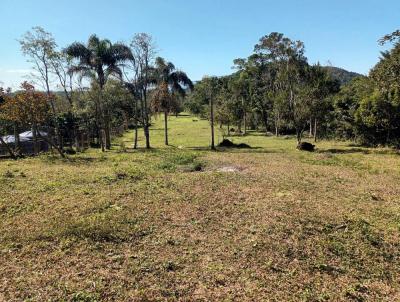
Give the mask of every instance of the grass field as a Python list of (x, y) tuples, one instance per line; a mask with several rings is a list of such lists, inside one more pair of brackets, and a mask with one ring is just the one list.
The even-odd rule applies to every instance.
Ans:
[[(234, 137), (233, 141), (249, 143), (254, 149), (209, 151), (209, 122), (189, 116), (170, 117), (170, 148), (163, 147), (162, 119), (157, 120), (151, 133), (153, 150), (130, 150), (133, 134), (129, 133), (116, 141), (112, 151), (103, 154), (95, 149), (63, 160), (56, 156), (47, 155), (15, 161), (7, 160), (0, 161), (0, 301), (354, 301), (400, 301), (400, 155), (389, 149), (370, 149), (355, 147), (343, 142), (322, 142), (317, 144), (318, 152), (312, 153), (296, 152), (294, 139), (267, 137), (259, 133), (252, 133), (244, 137)], [(222, 134), (218, 132), (217, 139), (222, 140)]]

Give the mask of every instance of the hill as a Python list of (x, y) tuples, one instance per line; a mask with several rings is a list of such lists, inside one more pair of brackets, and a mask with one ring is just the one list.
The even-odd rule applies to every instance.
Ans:
[(344, 69), (338, 67), (330, 66), (325, 66), (322, 68), (326, 69), (333, 79), (338, 79), (341, 84), (342, 85), (346, 84), (356, 77), (361, 77), (364, 75), (354, 72), (348, 71)]

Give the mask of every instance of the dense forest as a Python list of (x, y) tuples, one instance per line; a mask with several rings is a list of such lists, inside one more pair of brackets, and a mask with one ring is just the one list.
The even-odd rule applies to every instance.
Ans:
[(47, 135), (43, 138), (63, 156), (65, 151), (72, 152), (80, 151), (85, 143), (103, 150), (110, 149), (112, 136), (117, 135), (129, 128), (135, 129), (133, 147), (138, 148), (138, 130), (142, 129), (146, 138), (145, 148), (151, 148), (149, 129), (153, 116), (164, 114), (165, 145), (168, 145), (168, 116), (185, 110), (215, 123), (229, 135), (243, 135), (252, 130), (262, 131), (269, 135), (295, 135), (299, 143), (306, 137), (330, 139), (349, 140), (368, 146), (385, 146), (400, 147), (400, 98), (399, 87), (400, 36), (398, 31), (384, 37), (378, 43), (392, 43), (392, 49), (382, 52), (380, 60), (371, 70), (367, 77), (334, 67), (308, 63), (303, 42), (292, 40), (280, 33), (275, 32), (262, 37), (254, 47), (254, 52), (246, 58), (235, 59), (233, 63), (235, 71), (231, 75), (219, 77), (207, 76), (194, 84), (184, 72), (156, 54), (156, 48), (151, 36), (146, 34), (136, 34), (129, 44), (117, 43), (92, 35), (86, 43), (76, 42), (63, 48), (58, 46), (52, 34), (39, 27), (35, 27), (20, 39), (21, 51), (32, 64), (33, 71), (30, 83), (24, 82), (19, 91), (1, 88), (0, 94), (1, 133), (15, 135), (15, 144), (10, 146), (1, 138), (1, 143), (14, 158), (20, 155), (18, 144), (20, 131), (33, 129), (34, 137), (41, 137), (42, 131)]

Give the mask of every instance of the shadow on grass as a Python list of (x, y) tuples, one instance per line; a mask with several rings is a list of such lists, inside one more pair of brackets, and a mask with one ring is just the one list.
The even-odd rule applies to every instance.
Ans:
[(215, 150), (213, 150), (209, 147), (186, 147), (185, 149), (187, 150), (209, 152), (230, 153), (242, 154), (253, 153), (263, 153), (267, 154), (278, 153), (284, 152), (284, 150), (276, 150), (266, 149), (261, 147), (241, 148), (232, 148), (218, 147), (217, 146)]
[(139, 147), (135, 149), (133, 147), (129, 147), (128, 149), (127, 147), (125, 152), (119, 152), (122, 153), (158, 153), (164, 149), (166, 148), (158, 148), (152, 147), (148, 148), (144, 147)]
[(400, 155), (400, 154), (399, 150), (391, 149), (376, 149), (368, 148), (370, 149), (357, 147), (358, 148), (341, 149), (337, 148), (325, 149), (319, 149), (315, 152), (319, 153), (323, 153), (342, 154), (354, 154), (358, 153), (365, 154), (373, 154), (394, 155)]
[(151, 131), (165, 131), (164, 128), (151, 128)]
[(134, 149), (128, 147), (125, 153), (133, 153), (137, 152), (144, 153), (156, 153), (165, 151), (169, 149), (176, 150), (180, 150), (184, 151), (187, 150), (191, 151), (210, 152), (238, 153), (281, 153), (285, 152), (285, 149), (268, 149), (261, 147), (239, 148), (220, 147), (216, 146), (215, 150), (212, 150), (210, 146), (203, 146), (179, 147), (180, 146), (170, 144), (169, 146), (160, 148), (149, 148), (151, 149), (141, 148)]
[(55, 164), (61, 163), (70, 164), (91, 164), (97, 162), (102, 162), (106, 160), (106, 157), (102, 156), (96, 157), (86, 157), (78, 155), (74, 156), (69, 156), (65, 158), (61, 158), (61, 157), (54, 155), (49, 155), (40, 157), (41, 161), (46, 163)]

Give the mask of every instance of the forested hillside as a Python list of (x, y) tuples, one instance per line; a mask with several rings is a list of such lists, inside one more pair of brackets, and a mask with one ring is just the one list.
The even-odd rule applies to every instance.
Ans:
[(331, 66), (323, 66), (323, 67), (332, 78), (339, 81), (341, 85), (347, 84), (348, 83), (352, 80), (357, 77), (361, 77), (364, 76), (360, 74), (355, 72), (348, 71), (342, 68)]

